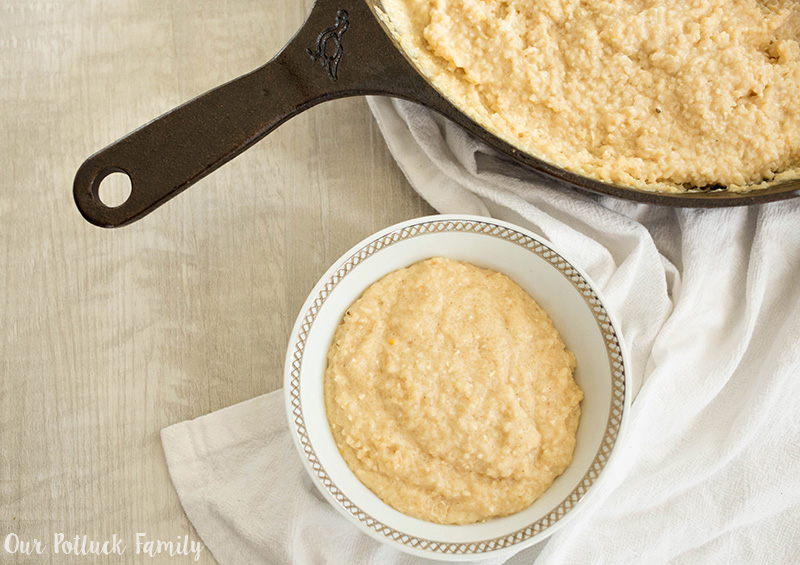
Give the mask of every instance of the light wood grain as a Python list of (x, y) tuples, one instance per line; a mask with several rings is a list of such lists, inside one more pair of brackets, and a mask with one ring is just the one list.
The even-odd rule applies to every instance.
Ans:
[[(101, 230), (83, 221), (71, 200), (71, 182), (78, 165), (92, 152), (185, 100), (265, 63), (291, 36), (311, 6), (296, 0), (114, 0), (6, 0), (0, 7), (0, 447), (0, 544), (9, 532), (50, 542), (55, 532), (105, 539), (115, 533), (130, 540), (139, 530), (164, 541), (194, 533), (181, 508), (169, 478), (159, 438), (159, 429), (280, 388), (285, 345), (296, 314), (311, 286), (337, 256), (369, 233), (398, 221), (433, 212), (415, 194), (393, 162), (362, 98), (324, 104), (295, 118), (253, 148), (143, 220), (119, 230)], [(6, 555), (0, 546), (0, 562), (87, 562), (47, 552), (44, 561)], [(130, 550), (112, 563), (139, 562)], [(214, 562), (206, 550), (200, 562)]]

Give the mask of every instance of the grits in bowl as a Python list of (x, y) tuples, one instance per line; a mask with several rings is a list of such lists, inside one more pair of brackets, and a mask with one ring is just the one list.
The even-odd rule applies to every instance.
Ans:
[(325, 377), (326, 410), (333, 434), (346, 463), (362, 482), (393, 508), (420, 519), (442, 524), (466, 524), (519, 512), (534, 502), (571, 463), (580, 413), (581, 389), (574, 383), (575, 356), (566, 349), (550, 318), (523, 289), (503, 274), (439, 256), (393, 272), (375, 283), (348, 309), (332, 340)]

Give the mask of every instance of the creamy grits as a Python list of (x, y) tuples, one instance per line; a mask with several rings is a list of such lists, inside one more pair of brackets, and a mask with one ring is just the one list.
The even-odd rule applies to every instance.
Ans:
[(768, 187), (770, 182), (798, 176), (800, 158), (800, 3), (796, 0), (694, 0), (690, 3), (652, 0), (383, 0), (383, 17), (412, 61), (433, 84), (468, 116), (515, 147), (565, 169), (606, 182), (650, 190), (677, 192), (698, 188), (726, 187), (733, 192)]
[(389, 274), (369, 287), (347, 311), (330, 347), (324, 385), (326, 410), (332, 433), (343, 458), (358, 479), (389, 505), (408, 515), (440, 524), (466, 524), (515, 513), (529, 507), (572, 462), (583, 393), (573, 379), (575, 356), (567, 350), (550, 318), (523, 289), (503, 274), (444, 258), (432, 258)]

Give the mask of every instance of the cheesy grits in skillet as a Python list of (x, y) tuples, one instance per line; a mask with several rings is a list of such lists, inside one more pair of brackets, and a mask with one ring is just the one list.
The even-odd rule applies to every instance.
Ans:
[(565, 169), (599, 180), (646, 190), (676, 192), (715, 186), (741, 192), (765, 187), (774, 181), (797, 177), (800, 164), (800, 3), (795, 0), (696, 0), (688, 3), (654, 0), (383, 0), (384, 18), (408, 56), (431, 82), (473, 120), (519, 149)]

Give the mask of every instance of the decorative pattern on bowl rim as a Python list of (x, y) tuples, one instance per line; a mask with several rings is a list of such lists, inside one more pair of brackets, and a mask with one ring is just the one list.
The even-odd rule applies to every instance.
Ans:
[[(368, 528), (398, 543), (417, 549), (446, 554), (481, 554), (514, 546), (544, 531), (565, 516), (587, 492), (606, 464), (619, 433), (624, 409), (625, 389), (625, 370), (619, 338), (604, 307), (584, 277), (556, 252), (544, 244), (515, 230), (488, 221), (470, 220), (430, 220), (406, 226), (386, 234), (368, 243), (348, 258), (328, 280), (306, 312), (292, 352), (290, 394), (294, 426), (305, 456), (317, 477), (342, 508)], [(320, 309), (331, 292), (354, 267), (375, 253), (400, 241), (429, 233), (454, 231), (476, 233), (500, 238), (519, 245), (548, 261), (580, 292), (592, 312), (604, 338), (612, 376), (612, 396), (608, 421), (601, 445), (584, 477), (568, 496), (536, 522), (507, 535), (476, 542), (445, 542), (421, 538), (397, 530), (370, 516), (349, 499), (331, 479), (317, 457), (306, 430), (299, 390), (302, 360), (308, 335)]]

